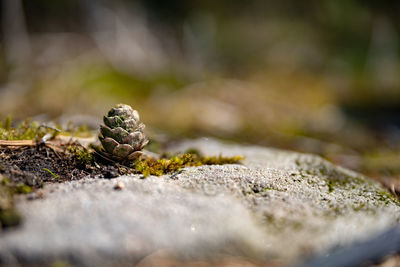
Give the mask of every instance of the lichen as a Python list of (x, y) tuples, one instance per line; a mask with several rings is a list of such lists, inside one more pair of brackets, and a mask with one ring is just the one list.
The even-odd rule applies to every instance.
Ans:
[(329, 214), (336, 216), (346, 210), (351, 210), (355, 212), (363, 211), (364, 212), (375, 212), (377, 206), (400, 205), (399, 199), (377, 183), (372, 181), (361, 175), (353, 175), (353, 174), (337, 170), (337, 169), (326, 164), (321, 163), (308, 169), (304, 169), (300, 171), (300, 176), (307, 181), (311, 177), (321, 177), (325, 183), (328, 193), (333, 193), (341, 195), (346, 194), (352, 194), (356, 197), (361, 197), (366, 200), (359, 202), (354, 202), (339, 206), (331, 204), (329, 206)]
[(398, 198), (392, 194), (387, 191), (383, 190), (379, 190), (376, 192), (376, 196), (377, 200), (384, 202), (387, 206), (388, 205), (392, 203), (396, 203), (394, 204), (400, 205), (400, 202)]

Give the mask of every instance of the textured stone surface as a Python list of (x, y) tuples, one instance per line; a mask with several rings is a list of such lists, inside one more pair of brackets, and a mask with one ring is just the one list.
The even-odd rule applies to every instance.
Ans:
[[(150, 254), (155, 254), (161, 251), (181, 259), (195, 260), (216, 258), (222, 255), (240, 256), (263, 261), (276, 260), (283, 263), (298, 262), (311, 253), (317, 253), (334, 246), (338, 246), (366, 238), (400, 221), (400, 206), (394, 202), (382, 187), (356, 173), (337, 167), (315, 156), (258, 147), (226, 145), (212, 139), (200, 139), (176, 144), (170, 148), (182, 151), (189, 148), (196, 148), (208, 155), (242, 155), (246, 157), (243, 165), (205, 166), (185, 169), (178, 173), (158, 178), (153, 176), (142, 180), (140, 176), (125, 176), (110, 180), (89, 179), (45, 186), (43, 198), (29, 201), (21, 199), (18, 206), (25, 216), (25, 222), (22, 228), (3, 233), (0, 242), (0, 260), (10, 263), (19, 262), (51, 263), (59, 258), (79, 265), (112, 265), (118, 263), (137, 262)], [(116, 191), (113, 186), (122, 181), (126, 188)]]

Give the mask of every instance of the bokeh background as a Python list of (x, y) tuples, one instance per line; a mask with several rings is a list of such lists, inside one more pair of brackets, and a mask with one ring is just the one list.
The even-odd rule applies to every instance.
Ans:
[(17, 121), (30, 117), (36, 120), (66, 122), (70, 121), (96, 128), (103, 113), (118, 102), (127, 103), (138, 109), (152, 136), (175, 138), (205, 136), (307, 152), (316, 153), (336, 163), (370, 175), (389, 185), (393, 191), (400, 188), (400, 44), (400, 2), (388, 0), (302, 0), (218, 0), (170, 0), (1, 0), (0, 76), (0, 117), (13, 116)]

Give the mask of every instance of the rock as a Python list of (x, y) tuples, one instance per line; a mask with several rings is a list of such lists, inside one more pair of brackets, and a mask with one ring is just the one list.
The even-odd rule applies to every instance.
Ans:
[(121, 181), (117, 182), (117, 183), (114, 187), (115, 190), (123, 190), (125, 188), (125, 184), (122, 182)]
[[(82, 266), (106, 266), (141, 262), (150, 255), (166, 254), (180, 261), (210, 261), (225, 257), (248, 259), (254, 262), (271, 262), (285, 264), (298, 263), (310, 255), (324, 251), (334, 246), (342, 246), (371, 236), (400, 222), (400, 205), (378, 184), (357, 173), (335, 166), (317, 156), (258, 147), (230, 145), (211, 139), (200, 139), (175, 144), (171, 149), (183, 151), (189, 148), (195, 148), (207, 155), (245, 155), (244, 165), (206, 166), (187, 168), (178, 173), (159, 177), (122, 176), (114, 179), (86, 179), (59, 184), (46, 185), (43, 198), (30, 201), (20, 200), (17, 204), (25, 219), (21, 228), (3, 233), (0, 242), (0, 263), (11, 265), (15, 263), (43, 265), (60, 260)], [(114, 185), (120, 183), (125, 185), (124, 190), (113, 190)]]

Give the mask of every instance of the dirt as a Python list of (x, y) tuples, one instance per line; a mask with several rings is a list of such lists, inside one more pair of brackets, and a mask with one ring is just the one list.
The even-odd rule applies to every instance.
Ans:
[[(32, 200), (40, 197), (40, 191), (35, 189), (43, 188), (46, 183), (61, 183), (66, 181), (77, 180), (87, 177), (100, 178), (113, 178), (118, 176), (132, 173), (136, 173), (135, 169), (130, 168), (111, 161), (107, 161), (104, 157), (101, 157), (94, 152), (89, 153), (87, 148), (78, 143), (69, 143), (57, 142), (50, 144), (27, 142), (21, 142), (17, 141), (16, 143), (26, 143), (32, 145), (4, 145), (0, 144), (0, 232), (7, 228), (20, 225), (23, 219), (15, 207), (15, 195), (36, 192), (35, 194), (28, 194), (27, 199)], [(75, 153), (77, 151), (84, 152), (84, 154)], [(86, 157), (82, 160), (82, 154)]]
[(111, 162), (107, 162), (100, 158), (88, 164), (82, 162), (73, 154), (68, 152), (66, 147), (61, 147), (57, 150), (42, 144), (35, 146), (0, 146), (0, 174), (8, 179), (11, 184), (18, 184), (22, 183), (29, 186), (36, 188), (42, 187), (44, 183), (53, 182), (63, 182), (73, 180), (78, 180), (84, 177), (107, 178), (112, 178), (117, 176), (134, 172), (134, 170)]

